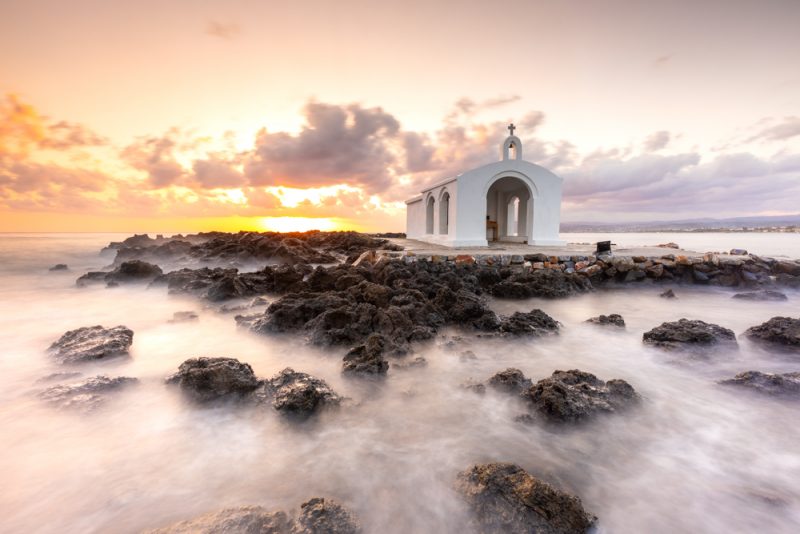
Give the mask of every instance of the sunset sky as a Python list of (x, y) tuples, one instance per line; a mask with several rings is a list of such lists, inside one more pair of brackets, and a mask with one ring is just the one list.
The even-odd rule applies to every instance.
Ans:
[(564, 221), (632, 221), (800, 212), (800, 2), (795, 0), (643, 1), (349, 1), (108, 1), (0, 0), (0, 231), (160, 231), (339, 228), (373, 231), (403, 231), (406, 200), (426, 183), (495, 160), (509, 121), (517, 123), (526, 158), (564, 176)]

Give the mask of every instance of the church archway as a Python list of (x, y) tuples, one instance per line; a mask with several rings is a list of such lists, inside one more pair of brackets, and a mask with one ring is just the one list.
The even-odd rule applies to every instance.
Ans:
[(435, 208), (434, 204), (435, 202), (433, 196), (429, 196), (427, 201), (426, 208), (426, 234), (434, 234), (434, 218)]
[(532, 239), (533, 231), (533, 223), (534, 195), (528, 183), (524, 180), (515, 176), (502, 176), (491, 183), (486, 194), (487, 239), (527, 243)]
[(449, 207), (450, 195), (446, 190), (442, 195), (439, 201), (439, 234), (445, 235), (449, 233)]

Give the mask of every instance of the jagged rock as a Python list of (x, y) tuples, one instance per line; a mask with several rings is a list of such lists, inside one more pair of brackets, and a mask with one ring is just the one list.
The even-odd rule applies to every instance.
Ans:
[(65, 264), (56, 264), (49, 268), (49, 271), (53, 272), (60, 271), (65, 271), (69, 270), (67, 265)]
[(270, 400), (275, 409), (285, 415), (300, 420), (307, 419), (324, 408), (338, 406), (344, 399), (335, 393), (325, 381), (301, 372), (297, 372), (290, 368), (287, 368), (265, 382), (263, 388), (258, 394), (263, 401)]
[(788, 299), (786, 295), (778, 291), (770, 290), (762, 290), (758, 291), (754, 291), (734, 294), (732, 298), (754, 301), (784, 301)]
[(737, 374), (734, 378), (720, 381), (720, 384), (727, 385), (737, 386), (751, 389), (760, 393), (776, 396), (800, 396), (800, 372), (793, 372), (781, 374), (772, 374), (755, 371), (749, 371)]
[(381, 375), (385, 375), (389, 366), (387, 361), (383, 358), (383, 354), (386, 344), (385, 338), (378, 334), (374, 334), (367, 338), (366, 342), (351, 349), (345, 356), (343, 360), (343, 372), (347, 374)]
[(516, 312), (511, 316), (501, 318), (497, 329), (501, 334), (514, 335), (542, 336), (557, 333), (559, 329), (559, 323), (540, 309), (534, 309), (529, 312)]
[(800, 351), (800, 319), (796, 319), (788, 317), (774, 317), (760, 325), (749, 328), (744, 335), (752, 340), (759, 342), (771, 347), (789, 350)]
[(592, 290), (591, 284), (586, 277), (574, 273), (568, 274), (559, 270), (547, 269), (541, 269), (528, 272), (515, 273), (492, 287), (491, 291), (494, 296), (504, 298), (524, 299), (533, 297), (556, 298), (569, 296), (577, 293)]
[(287, 514), (281, 511), (271, 512), (261, 506), (243, 506), (236, 508), (230, 508), (217, 512), (209, 513), (193, 519), (181, 522), (165, 527), (149, 531), (149, 534), (293, 534), (293, 524)]
[(522, 394), (530, 389), (532, 385), (532, 381), (524, 375), (521, 370), (514, 368), (507, 368), (506, 370), (498, 372), (487, 381), (488, 386), (500, 391), (515, 394)]
[(94, 284), (105, 283), (106, 281), (107, 272), (97, 271), (92, 271), (85, 274), (79, 277), (76, 281), (76, 285), (79, 287), (85, 287), (89, 285)]
[(534, 410), (548, 422), (558, 423), (583, 421), (602, 413), (618, 412), (638, 402), (639, 396), (625, 380), (616, 379), (605, 382), (590, 373), (577, 370), (556, 371), (548, 378), (541, 380), (531, 387), (526, 395)]
[(233, 358), (221, 357), (202, 357), (185, 360), (180, 366), (178, 372), (167, 378), (166, 383), (178, 385), (184, 393), (193, 400), (200, 402), (207, 402), (222, 399), (240, 399), (254, 391), (259, 385), (259, 381), (254, 374), (250, 365), (239, 361)]
[(562, 491), (531, 475), (518, 466), (510, 463), (490, 463), (474, 466), (458, 475), (456, 485), (457, 489), (467, 502), (472, 512), (471, 526), (474, 531), (483, 534), (582, 534), (587, 532), (597, 519), (585, 511), (579, 498)]
[(84, 412), (90, 412), (99, 408), (108, 400), (107, 395), (111, 392), (116, 391), (138, 382), (137, 378), (123, 377), (110, 378), (107, 376), (99, 375), (79, 383), (67, 385), (63, 384), (52, 386), (39, 393), (39, 398), (51, 405), (60, 409), (77, 409)]
[(107, 329), (99, 325), (88, 327), (84, 327), (69, 331), (64, 334), (48, 348), (49, 353), (62, 363), (67, 364), (76, 363), (129, 355), (128, 350), (133, 340), (133, 331), (124, 326), (118, 326)]
[(313, 498), (301, 505), (301, 512), (296, 522), (293, 534), (357, 534), (361, 532), (360, 524), (354, 514), (346, 508), (332, 499), (318, 498)]
[(586, 322), (594, 324), (603, 325), (610, 325), (615, 326), (620, 328), (624, 328), (625, 324), (624, 320), (622, 316), (618, 314), (610, 314), (608, 315), (599, 315), (599, 316), (590, 318)]
[(112, 271), (105, 276), (106, 282), (114, 282), (118, 283), (151, 281), (163, 273), (159, 266), (140, 260), (130, 260), (122, 263)]
[(667, 322), (643, 334), (643, 341), (648, 344), (669, 349), (696, 347), (706, 347), (724, 344), (731, 345), (736, 345), (736, 338), (733, 330), (699, 320), (690, 320), (683, 318), (675, 322)]
[(660, 297), (669, 299), (676, 298), (676, 295), (672, 289), (668, 289), (659, 295)]
[(167, 322), (172, 323), (197, 321), (199, 317), (197, 313), (193, 311), (177, 311), (173, 313), (173, 317)]

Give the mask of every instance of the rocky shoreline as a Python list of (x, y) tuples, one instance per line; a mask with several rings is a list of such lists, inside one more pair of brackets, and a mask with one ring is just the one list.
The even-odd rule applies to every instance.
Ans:
[[(778, 288), (800, 289), (800, 262), (745, 255), (708, 254), (702, 257), (667, 254), (657, 257), (630, 256), (458, 255), (428, 256), (390, 249), (387, 239), (352, 233), (242, 234), (215, 233), (169, 239), (135, 236), (108, 248), (117, 252), (111, 270), (88, 273), (77, 279), (78, 287), (100, 282), (111, 288), (128, 283), (193, 296), (220, 307), (227, 301), (252, 300), (234, 319), (239, 327), (259, 335), (300, 335), (313, 345), (336, 348), (342, 355), (342, 375), (356, 379), (386, 380), (393, 368), (426, 365), (419, 353), (444, 327), (459, 328), (465, 335), (493, 338), (535, 338), (558, 335), (562, 323), (538, 308), (501, 316), (489, 307), (489, 296), (503, 299), (558, 298), (615, 287), (665, 286), (667, 297), (679, 286), (693, 284), (745, 289), (733, 297), (746, 300), (786, 300)], [(477, 464), (458, 474), (453, 485), (472, 511), (470, 527), (479, 532), (585, 533), (598, 521), (583, 509), (579, 498), (555, 488), (512, 463)], [(288, 367), (271, 378), (257, 378), (249, 364), (227, 356), (188, 358), (165, 382), (194, 404), (224, 403), (271, 408), (294, 424), (300, 424), (324, 410), (347, 409), (349, 403), (322, 379)], [(479, 394), (491, 389), (516, 397), (526, 411), (517, 417), (518, 424), (574, 427), (602, 417), (620, 417), (642, 405), (642, 395), (624, 379), (603, 379), (579, 369), (559, 370), (537, 381), (512, 368), (499, 371), (487, 380), (463, 386)], [(259, 507), (229, 508), (153, 532), (361, 532), (356, 515), (334, 501), (316, 498), (302, 505), (299, 517)], [(737, 334), (726, 327), (698, 320), (682, 319), (657, 325), (642, 335), (642, 346), (695, 358), (738, 349)], [(81, 365), (98, 360), (127, 357), (135, 333), (122, 325), (111, 328), (92, 326), (69, 331), (49, 347), (50, 357), (63, 365)], [(42, 391), (39, 398), (58, 408), (90, 412), (103, 407), (109, 394), (136, 384), (136, 378), (96, 376), (87, 380), (60, 383)], [(766, 351), (797, 354), (800, 349), (800, 319), (777, 316), (740, 334)], [(798, 373), (773, 374), (750, 370), (720, 382), (720, 387), (736, 387), (772, 398), (800, 399)], [(613, 328), (625, 335), (625, 319), (618, 313), (586, 319), (599, 328)], [(242, 273), (236, 266), (196, 266), (197, 260), (234, 263), (273, 262), (257, 270)], [(167, 272), (151, 261), (158, 258), (168, 263), (193, 264)]]

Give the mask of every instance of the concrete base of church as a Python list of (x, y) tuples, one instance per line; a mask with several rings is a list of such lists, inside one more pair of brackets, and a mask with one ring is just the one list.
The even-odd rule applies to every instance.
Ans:
[[(486, 247), (490, 247), (490, 242), (486, 239), (451, 239), (444, 235), (440, 236), (434, 235), (424, 235), (411, 238), (422, 242), (453, 248)], [(521, 242), (526, 238), (511, 236), (506, 236), (497, 241), (492, 241), (491, 244), (501, 245), (504, 243), (511, 244), (522, 247), (529, 246), (533, 247), (536, 246), (561, 247), (566, 246), (566, 242), (558, 239), (535, 239), (528, 243)]]

